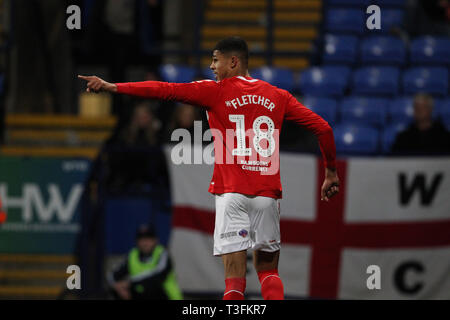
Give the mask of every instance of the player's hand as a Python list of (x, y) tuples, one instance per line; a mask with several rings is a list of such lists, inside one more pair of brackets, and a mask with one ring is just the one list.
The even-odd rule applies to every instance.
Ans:
[(102, 91), (111, 92), (115, 92), (117, 91), (117, 87), (115, 84), (107, 82), (100, 78), (96, 76), (86, 76), (78, 75), (78, 78), (87, 81), (87, 87), (86, 91), (88, 92), (92, 92), (97, 93)]
[(329, 201), (329, 199), (339, 192), (339, 178), (338, 178), (336, 170), (334, 170), (326, 168), (325, 177), (325, 179), (321, 189), (321, 200), (324, 201)]

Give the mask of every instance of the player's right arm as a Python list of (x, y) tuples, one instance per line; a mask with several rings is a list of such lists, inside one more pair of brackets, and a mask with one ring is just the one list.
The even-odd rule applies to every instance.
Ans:
[(220, 84), (214, 81), (210, 80), (195, 81), (190, 83), (171, 83), (156, 81), (150, 81), (123, 83), (109, 83), (98, 77), (94, 76), (77, 76), (81, 79), (87, 81), (87, 92), (97, 92), (104, 91), (114, 93), (118, 93), (136, 96), (144, 98), (149, 98), (165, 100), (171, 100), (183, 102), (194, 105), (207, 107), (211, 107), (216, 100), (220, 88)]
[(318, 139), (320, 148), (323, 158), (325, 169), (325, 178), (321, 190), (321, 200), (329, 201), (330, 198), (339, 192), (339, 184), (340, 184), (336, 169), (336, 150), (333, 131), (329, 124), (321, 117), (300, 103), (291, 94), (286, 91), (287, 100), (285, 118), (287, 120), (293, 121), (300, 125), (305, 127), (314, 133)]

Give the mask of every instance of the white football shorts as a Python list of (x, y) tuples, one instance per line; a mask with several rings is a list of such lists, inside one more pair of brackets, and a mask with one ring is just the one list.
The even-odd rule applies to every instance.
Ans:
[(215, 219), (214, 242), (214, 255), (218, 255), (250, 249), (272, 252), (276, 251), (280, 249), (280, 213), (279, 200), (273, 198), (262, 196), (251, 196), (238, 193), (215, 194), (216, 215)]

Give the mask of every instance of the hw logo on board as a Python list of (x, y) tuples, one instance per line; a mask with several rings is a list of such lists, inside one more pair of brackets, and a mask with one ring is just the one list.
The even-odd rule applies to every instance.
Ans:
[[(0, 197), (2, 200), (4, 211), (15, 213), (8, 215), (11, 217), (14, 215), (16, 219), (7, 223), (4, 227), (8, 229), (7, 225), (17, 231), (27, 231), (30, 227), (35, 231), (49, 231), (47, 226), (52, 226), (52, 230), (61, 227), (65, 230), (72, 231), (77, 231), (78, 225), (73, 222), (73, 218), (81, 198), (83, 191), (83, 184), (74, 184), (71, 188), (66, 196), (63, 195), (58, 185), (49, 183), (44, 191), (38, 184), (32, 183), (24, 183), (22, 186), (22, 192), (18, 194), (12, 194), (8, 189), (8, 184), (2, 183), (0, 186)], [(19, 211), (19, 221), (15, 212)]]

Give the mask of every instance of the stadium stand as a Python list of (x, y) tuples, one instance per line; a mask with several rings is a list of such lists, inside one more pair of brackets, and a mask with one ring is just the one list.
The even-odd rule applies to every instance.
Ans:
[(189, 82), (193, 81), (196, 74), (196, 69), (192, 67), (183, 65), (167, 64), (160, 66), (159, 72), (161, 77), (163, 81), (168, 82)]
[(423, 36), (412, 40), (411, 45), (411, 57), (410, 55), (411, 64), (420, 64), (427, 65), (425, 64), (436, 65), (450, 65), (450, 39), (443, 37)]
[(406, 4), (407, 0), (378, 0), (377, 3), (379, 5), (383, 7), (395, 8), (404, 9), (404, 8)]
[(348, 67), (340, 66), (324, 66), (322, 67), (315, 67), (309, 68), (302, 72), (300, 79), (299, 86), (300, 92), (305, 95), (326, 96), (334, 96), (339, 97), (343, 95), (348, 85), (348, 80), (351, 72)]
[(325, 29), (327, 32), (340, 33), (345, 33), (356, 34), (358, 35), (363, 33), (365, 24), (364, 15), (362, 10), (354, 9), (333, 8), (327, 10), (326, 15), (325, 25)]
[(370, 30), (366, 28), (366, 34), (378, 33), (381, 34), (387, 34), (391, 32), (395, 27), (399, 27), (402, 25), (404, 17), (404, 10), (398, 9), (389, 9), (382, 7), (381, 14), (381, 28), (380, 30), (374, 29), (375, 30)]
[(66, 272), (67, 266), (75, 263), (75, 257), (71, 255), (26, 254), (0, 254), (0, 260), (2, 267), (0, 270), (0, 275), (2, 279), (8, 279), (0, 284), (0, 299), (56, 299), (63, 293), (64, 287), (66, 287), (67, 274)]
[(337, 103), (335, 99), (322, 97), (315, 97), (309, 96), (302, 99), (303, 104), (310, 109), (322, 117), (331, 125), (337, 122)]
[(404, 122), (410, 122), (413, 117), (413, 101), (411, 97), (396, 97), (390, 101), (388, 109), (388, 118), (391, 123)]
[(406, 49), (404, 43), (400, 39), (388, 36), (371, 36), (364, 39), (361, 44), (361, 64), (374, 64), (393, 65), (400, 66), (405, 64), (406, 60)]
[(324, 50), (322, 60), (325, 64), (353, 64), (357, 58), (358, 50), (358, 38), (354, 36), (342, 35), (326, 34), (324, 38), (324, 45), (323, 43)]
[[(201, 63), (204, 68), (210, 64), (210, 51), (217, 41), (232, 34), (244, 37), (248, 41), (249, 47), (253, 54), (250, 64), (250, 68), (257, 68), (269, 64), (268, 57), (264, 55), (262, 51), (273, 48), (273, 66), (284, 67), (294, 70), (301, 70), (309, 65), (308, 57), (312, 49), (312, 42), (319, 33), (318, 29), (322, 19), (322, 0), (294, 1), (281, 0), (273, 2), (273, 16), (267, 15), (269, 2), (264, 1), (234, 0), (212, 0), (207, 2), (204, 14), (204, 22), (201, 28), (201, 48), (204, 52)], [(267, 30), (269, 17), (274, 29)], [(267, 41), (269, 35), (268, 31), (272, 33), (273, 43)]]
[(370, 1), (368, 0), (328, 0), (327, 3), (330, 6), (345, 6), (359, 8), (368, 7), (366, 6), (370, 5)]
[(444, 96), (448, 94), (448, 69), (441, 67), (413, 67), (404, 71), (402, 78), (402, 88), (404, 94), (414, 94), (420, 92), (426, 92), (433, 95), (438, 96)]
[(289, 69), (285, 68), (273, 67), (269, 67), (265, 66), (265, 67), (258, 68), (250, 71), (250, 74), (254, 77), (271, 83), (276, 86), (289, 91), (292, 91), (294, 87), (294, 73)]
[(392, 146), (398, 133), (406, 129), (409, 123), (407, 122), (399, 122), (397, 123), (396, 123), (385, 126), (382, 132), (381, 137), (381, 152), (384, 154), (389, 154)]
[(447, 97), (446, 99), (439, 101), (435, 102), (435, 106), (436, 110), (434, 110), (435, 114), (442, 120), (442, 122), (446, 124), (450, 124), (450, 98)]
[(363, 155), (374, 154), (378, 151), (379, 137), (379, 132), (377, 129), (367, 126), (357, 125), (353, 123), (342, 123), (334, 127), (336, 146), (337, 151), (342, 154), (359, 154)]
[(342, 99), (339, 110), (341, 115), (341, 121), (363, 125), (368, 125), (376, 127), (381, 127), (385, 124), (386, 120), (386, 108), (388, 103), (387, 99), (379, 98), (353, 97), (353, 96)]
[(214, 74), (210, 68), (208, 67), (204, 67), (206, 68), (202, 68), (202, 72), (201, 74), (205, 79), (209, 79), (214, 80), (215, 78)]
[(354, 71), (351, 84), (351, 92), (355, 95), (367, 95), (392, 96), (396, 95), (399, 90), (399, 83), (398, 81), (400, 73), (398, 68), (394, 67), (383, 67), (372, 66), (368, 67), (361, 67)]

